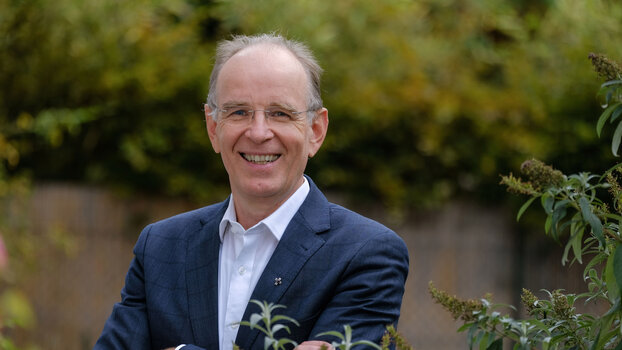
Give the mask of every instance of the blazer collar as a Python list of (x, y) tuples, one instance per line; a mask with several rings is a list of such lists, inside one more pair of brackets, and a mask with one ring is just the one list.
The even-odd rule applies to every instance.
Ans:
[[(277, 304), (307, 261), (325, 242), (318, 234), (330, 229), (329, 203), (321, 192), (308, 176), (310, 188), (308, 196), (290, 222), (284, 234), (267, 265), (252, 294), (251, 299)], [(248, 327), (240, 327), (235, 343), (243, 349), (251, 349), (259, 334), (258, 330), (252, 330)], [(248, 304), (242, 320), (249, 320), (252, 313), (259, 311), (255, 304)]]

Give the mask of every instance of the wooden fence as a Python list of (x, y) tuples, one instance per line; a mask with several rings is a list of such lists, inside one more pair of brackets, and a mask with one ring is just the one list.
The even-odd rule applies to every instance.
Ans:
[[(37, 330), (28, 336), (43, 349), (79, 350), (92, 348), (114, 303), (119, 300), (127, 268), (132, 257), (132, 248), (142, 227), (148, 223), (194, 208), (190, 203), (163, 198), (131, 197), (96, 188), (62, 184), (42, 184), (35, 188), (24, 213), (37, 240), (36, 261), (31, 272), (21, 282), (37, 313)], [(581, 267), (561, 268), (559, 254), (562, 249), (546, 240), (518, 237), (514, 227), (514, 214), (502, 208), (483, 208), (470, 202), (455, 202), (437, 211), (410, 213), (402, 224), (390, 226), (403, 237), (408, 246), (411, 260), (399, 329), (417, 350), (466, 349), (465, 335), (454, 332), (460, 326), (441, 307), (433, 303), (427, 291), (428, 281), (434, 281), (436, 286), (463, 297), (478, 298), (488, 292), (493, 293), (495, 302), (517, 304), (519, 288), (526, 287), (538, 292), (542, 288), (562, 288), (579, 292), (585, 289), (580, 279)], [(379, 221), (386, 222), (382, 211), (369, 208), (352, 208)]]

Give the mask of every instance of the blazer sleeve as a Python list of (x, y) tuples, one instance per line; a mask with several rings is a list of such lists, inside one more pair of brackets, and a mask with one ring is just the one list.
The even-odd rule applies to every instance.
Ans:
[(338, 331), (343, 333), (343, 325), (350, 325), (353, 331), (352, 336), (353, 341), (362, 340), (368, 340), (378, 344), (386, 330), (387, 324), (397, 326), (406, 278), (408, 273), (409, 260), (408, 253), (405, 243), (394, 232), (389, 230), (372, 238), (362, 245), (350, 261), (343, 274), (340, 282), (335, 288), (334, 295), (316, 322), (310, 334), (312, 338), (331, 342), (337, 339), (331, 336), (317, 337), (319, 333), (329, 331)]
[(121, 293), (122, 301), (114, 305), (112, 312), (105, 325), (103, 331), (94, 348), (96, 350), (127, 349), (146, 350), (151, 348), (146, 301), (145, 280), (143, 265), (144, 257), (144, 250), (149, 232), (151, 226), (147, 226), (142, 232), (134, 248), (134, 257), (130, 265), (125, 281), (125, 285)]
[[(94, 350), (151, 350), (155, 347), (159, 349), (161, 344), (153, 344), (152, 337), (152, 332), (158, 333), (159, 338), (169, 338), (165, 347), (176, 347), (182, 343), (178, 338), (178, 334), (165, 335), (160, 333), (167, 331), (160, 328), (155, 330), (150, 328), (149, 310), (147, 296), (147, 283), (148, 277), (145, 273), (145, 260), (147, 245), (153, 225), (149, 225), (141, 233), (134, 248), (134, 257), (130, 265), (121, 294), (122, 300), (114, 305), (112, 312), (105, 325), (101, 335), (94, 347)], [(202, 350), (203, 348), (188, 343), (183, 350)], [(157, 251), (148, 251), (150, 255), (162, 253)], [(171, 328), (168, 332), (174, 332)]]

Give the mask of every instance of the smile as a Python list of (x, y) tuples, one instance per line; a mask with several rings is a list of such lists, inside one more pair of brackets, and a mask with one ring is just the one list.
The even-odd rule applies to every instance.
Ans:
[(257, 164), (262, 164), (260, 165), (267, 164), (273, 162), (281, 156), (276, 154), (266, 155), (254, 155), (242, 153), (240, 153), (244, 159), (250, 162)]

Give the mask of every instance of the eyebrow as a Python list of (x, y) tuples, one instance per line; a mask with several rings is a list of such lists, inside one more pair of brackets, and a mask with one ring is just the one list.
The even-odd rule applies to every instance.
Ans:
[[(251, 108), (250, 104), (246, 102), (236, 101), (231, 101), (224, 103), (222, 108), (225, 109), (234, 108), (238, 107)], [(268, 104), (266, 108), (274, 107), (279, 108), (280, 108), (292, 111), (296, 111), (296, 108), (291, 105), (287, 103), (281, 103), (273, 102), (269, 104)]]
[(227, 102), (222, 105), (223, 109), (226, 109), (234, 107), (250, 107), (250, 105), (249, 104), (244, 102), (230, 101), (231, 102)]

